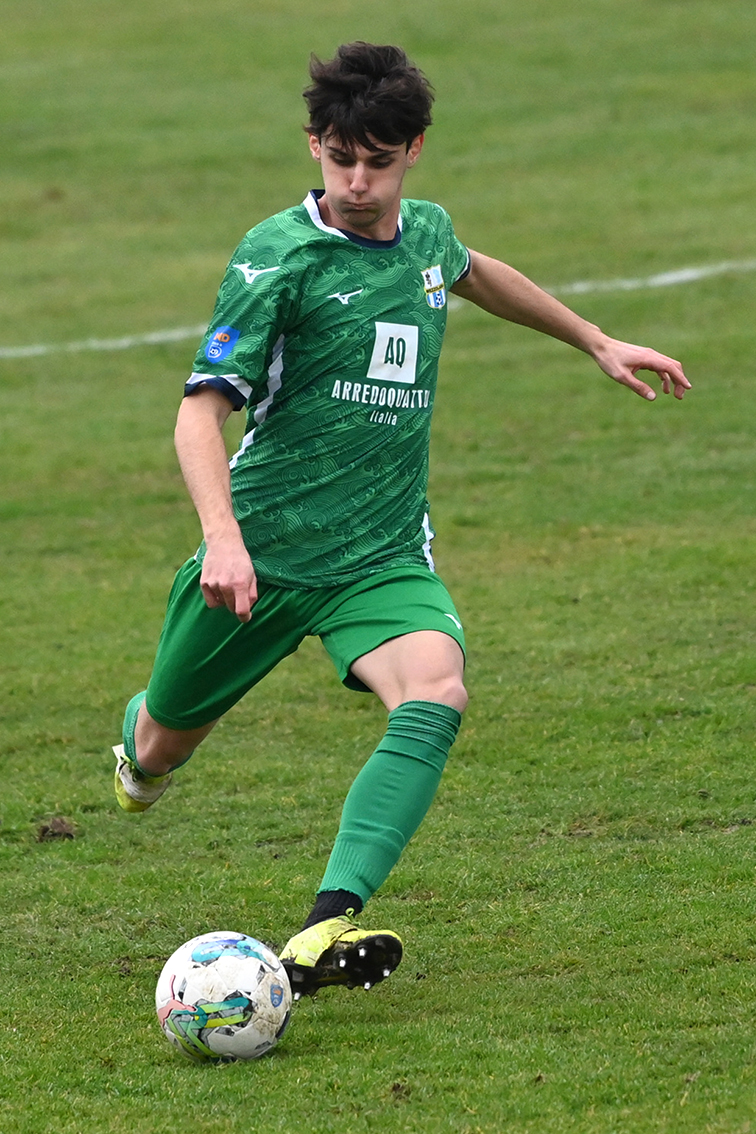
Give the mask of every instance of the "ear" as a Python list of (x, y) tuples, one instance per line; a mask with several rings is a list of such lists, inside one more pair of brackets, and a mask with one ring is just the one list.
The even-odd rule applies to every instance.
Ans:
[(311, 155), (315, 161), (320, 162), (321, 158), (321, 144), (318, 136), (311, 133), (308, 136), (309, 147)]
[(415, 164), (419, 157), (424, 143), (424, 134), (421, 134), (412, 141), (407, 152), (407, 165), (411, 168)]

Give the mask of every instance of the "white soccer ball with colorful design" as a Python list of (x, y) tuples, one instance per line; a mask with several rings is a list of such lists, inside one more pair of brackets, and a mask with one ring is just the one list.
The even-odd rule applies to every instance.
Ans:
[(292, 997), (287, 974), (276, 954), (260, 941), (241, 933), (218, 931), (197, 936), (177, 949), (167, 961), (157, 983), (156, 1006), (159, 1022), (168, 1040), (186, 1056), (198, 1062), (212, 1062), (255, 1059), (271, 1049), (281, 1037), (289, 1021)]

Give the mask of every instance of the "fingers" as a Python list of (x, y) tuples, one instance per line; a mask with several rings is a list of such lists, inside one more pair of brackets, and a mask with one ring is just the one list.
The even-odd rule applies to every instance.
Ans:
[(225, 605), (225, 601), (219, 592), (208, 584), (200, 583), (201, 590), (207, 606), (212, 609)]
[(636, 376), (634, 370), (625, 370), (613, 376), (617, 382), (626, 386), (639, 396), (646, 400), (653, 401), (656, 399), (656, 393), (654, 389)]
[(638, 371), (651, 371), (658, 375), (663, 394), (673, 393), (676, 399), (680, 400), (691, 386), (679, 362), (652, 349), (603, 336), (599, 344), (592, 353), (595, 360), (603, 371), (620, 384), (625, 385), (639, 396), (650, 401), (656, 400), (656, 393), (653, 387), (638, 377)]
[(256, 579), (253, 572), (252, 577), (225, 584), (220, 583), (200, 582), (201, 590), (207, 606), (211, 609), (216, 609), (224, 606), (242, 622), (250, 621), (252, 608), (257, 600), (257, 594)]
[(680, 368), (679, 375), (669, 375), (674, 385), (674, 396), (678, 399), (682, 399), (686, 389), (691, 389), (691, 384), (683, 373), (682, 368)]
[(663, 393), (668, 394), (674, 390), (674, 396), (681, 400), (686, 390), (691, 389), (691, 385), (684, 373), (682, 366), (677, 360), (656, 354), (656, 352), (649, 352), (652, 357), (643, 361), (633, 369), (647, 369), (655, 371), (660, 377)]
[(646, 356), (642, 360), (620, 368), (619, 373), (613, 375), (617, 381), (627, 386), (644, 399), (652, 401), (656, 399), (656, 393), (652, 387), (637, 376), (637, 371), (648, 370), (658, 374), (663, 394), (673, 393), (675, 398), (680, 400), (684, 397), (685, 391), (691, 389), (691, 385), (684, 373), (680, 363), (675, 360), (658, 355), (654, 352), (645, 352)]
[(255, 577), (253, 576), (251, 583), (247, 585), (246, 590), (241, 590), (236, 593), (235, 600), (235, 606), (231, 608), (241, 622), (248, 622), (251, 618), (251, 610), (257, 600), (257, 590)]
[(207, 585), (202, 585), (201, 589), (207, 606), (213, 610), (224, 606), (242, 622), (248, 622), (251, 617), (251, 609), (257, 599), (256, 588), (244, 587), (236, 590), (231, 587), (215, 589)]

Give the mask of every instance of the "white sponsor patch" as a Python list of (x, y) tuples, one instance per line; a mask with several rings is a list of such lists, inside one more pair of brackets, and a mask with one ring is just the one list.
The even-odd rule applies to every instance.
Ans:
[(376, 322), (376, 337), (367, 377), (376, 380), (414, 384), (416, 380), (416, 372), (419, 336), (418, 326)]

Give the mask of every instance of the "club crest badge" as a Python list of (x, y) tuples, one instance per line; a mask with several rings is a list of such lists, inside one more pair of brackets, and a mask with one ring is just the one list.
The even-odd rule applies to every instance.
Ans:
[(439, 309), (444, 307), (446, 303), (446, 291), (440, 264), (424, 269), (421, 273), (423, 281), (426, 298), (429, 306), (434, 309)]

